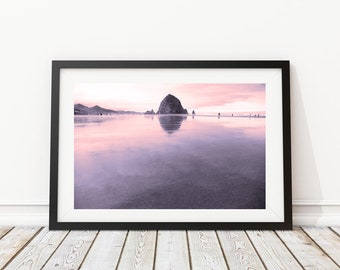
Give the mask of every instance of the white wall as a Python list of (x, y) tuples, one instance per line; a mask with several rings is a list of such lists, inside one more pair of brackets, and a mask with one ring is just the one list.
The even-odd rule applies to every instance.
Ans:
[(198, 0), (188, 1), (183, 0), (103, 1), (75, 1), (17, 0), (19, 1), (0, 1), (0, 115), (1, 119), (0, 150), (0, 224), (47, 224), (49, 173), (51, 59), (60, 59), (207, 59), (291, 59), (291, 83), (294, 216), (295, 224), (318, 224), (323, 225), (340, 224), (340, 112), (337, 108), (340, 100), (339, 81), (340, 66), (339, 1), (305, 1), (269, 0), (229, 1), (225, 0), (203, 1)]

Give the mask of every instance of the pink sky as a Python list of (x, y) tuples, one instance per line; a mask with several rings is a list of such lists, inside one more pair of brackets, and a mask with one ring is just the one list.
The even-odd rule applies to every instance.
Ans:
[(248, 112), (250, 113), (265, 112), (265, 84), (168, 84), (141, 84), (126, 83), (122, 84), (81, 84), (76, 86), (75, 93), (75, 104), (79, 103), (90, 107), (96, 105), (106, 108), (116, 110), (128, 110), (140, 112), (153, 109), (156, 113), (160, 103), (166, 95), (171, 94), (177, 97), (181, 102), (183, 107), (190, 112), (194, 109), (197, 114), (212, 113), (229, 113)]

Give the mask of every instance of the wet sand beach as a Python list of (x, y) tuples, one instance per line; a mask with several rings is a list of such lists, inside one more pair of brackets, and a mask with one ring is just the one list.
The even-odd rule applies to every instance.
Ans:
[(87, 116), (75, 116), (75, 208), (80, 209), (261, 209), (265, 208), (265, 118), (255, 118), (188, 116), (171, 115), (165, 116), (139, 114), (135, 115)]

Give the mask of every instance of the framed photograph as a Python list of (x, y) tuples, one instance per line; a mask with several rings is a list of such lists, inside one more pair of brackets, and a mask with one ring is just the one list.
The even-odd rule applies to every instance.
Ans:
[(51, 167), (50, 172), (50, 229), (172, 229), (292, 229), (289, 61), (52, 61)]

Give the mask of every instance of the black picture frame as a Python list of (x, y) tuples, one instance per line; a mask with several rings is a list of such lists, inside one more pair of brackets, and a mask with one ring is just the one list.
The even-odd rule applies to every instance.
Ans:
[[(291, 180), (291, 149), (290, 106), (290, 80), (289, 61), (284, 60), (270, 61), (182, 61), (84, 61), (54, 60), (52, 64), (51, 130), (50, 159), (50, 195), (49, 218), (49, 230), (157, 230), (232, 230), (292, 230), (292, 203)], [(211, 222), (203, 218), (198, 222), (145, 222), (138, 220), (132, 222), (120, 221), (99, 221), (93, 218), (88, 221), (61, 221), (59, 218), (59, 207), (64, 195), (60, 191), (60, 156), (61, 152), (60, 143), (60, 137), (65, 135), (61, 133), (60, 126), (60, 116), (63, 100), (60, 95), (61, 91), (61, 72), (64, 70), (82, 70), (89, 69), (98, 70), (117, 69), (121, 70), (136, 69), (149, 69), (158, 70), (165, 69), (169, 70), (184, 69), (215, 69), (236, 70), (279, 70), (281, 78), (280, 89), (277, 89), (277, 94), (282, 102), (282, 115), (275, 120), (279, 122), (282, 127), (282, 144), (278, 147), (282, 148), (282, 170), (283, 174), (282, 179), (283, 195), (277, 194), (277, 196), (282, 196), (283, 206), (282, 215), (283, 219), (279, 221), (266, 221), (262, 220), (254, 221)]]

